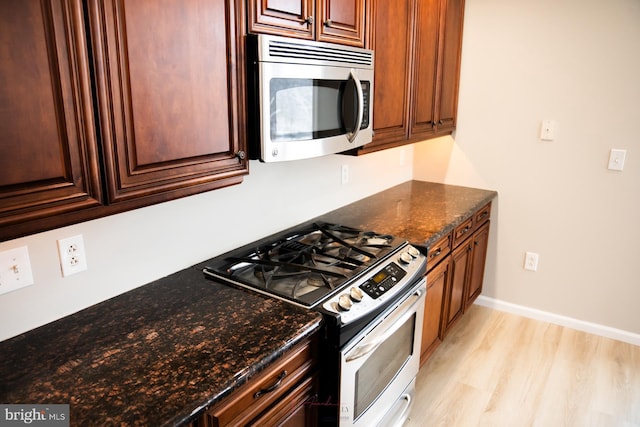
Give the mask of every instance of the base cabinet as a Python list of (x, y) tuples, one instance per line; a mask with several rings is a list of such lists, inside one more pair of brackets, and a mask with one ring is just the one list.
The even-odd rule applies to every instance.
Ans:
[(422, 336), (421, 365), (425, 363), (433, 352), (446, 336), (451, 327), (457, 322), (480, 294), (482, 290), (489, 236), (491, 202), (466, 219), (450, 233), (427, 250), (427, 294)]
[(317, 338), (314, 336), (293, 348), (283, 358), (267, 368), (206, 412), (204, 416), (194, 423), (194, 427), (253, 426), (286, 426), (293, 427), (314, 426), (317, 418), (317, 405), (312, 404), (316, 401), (318, 392), (317, 353)]

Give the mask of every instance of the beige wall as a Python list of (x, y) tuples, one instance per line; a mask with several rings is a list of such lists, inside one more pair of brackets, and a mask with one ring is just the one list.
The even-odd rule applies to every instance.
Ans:
[[(220, 254), (226, 251), (309, 219), (412, 178), (413, 147), (406, 147), (355, 158), (338, 154), (315, 159), (275, 164), (263, 164), (251, 161), (250, 174), (242, 184), (113, 216), (6, 242), (0, 243), (0, 251), (24, 245), (28, 246), (35, 281), (34, 285), (0, 296), (0, 341), (84, 308)], [(61, 277), (57, 254), (56, 239), (83, 234), (87, 254), (88, 270), (66, 278)], [(349, 166), (350, 182), (341, 185), (341, 168), (344, 163)]]
[[(467, 0), (460, 89), (458, 129), (454, 139), (448, 137), (417, 144), (414, 154), (414, 178), (498, 190), (491, 246), (484, 296), (634, 333), (640, 334), (640, 0), (542, 0)], [(606, 169), (610, 148), (622, 148), (628, 151), (625, 171), (617, 173)], [(551, 143), (538, 140), (541, 119), (557, 120), (557, 139)], [(522, 269), (525, 250), (540, 253), (539, 271), (534, 273)]]

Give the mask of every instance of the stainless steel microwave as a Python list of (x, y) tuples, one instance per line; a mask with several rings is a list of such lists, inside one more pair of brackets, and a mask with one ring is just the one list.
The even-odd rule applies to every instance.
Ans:
[(351, 150), (370, 142), (372, 138), (373, 111), (374, 53), (370, 50), (333, 44), (264, 35), (251, 35), (247, 37), (248, 72), (249, 156), (267, 163), (310, 158)]

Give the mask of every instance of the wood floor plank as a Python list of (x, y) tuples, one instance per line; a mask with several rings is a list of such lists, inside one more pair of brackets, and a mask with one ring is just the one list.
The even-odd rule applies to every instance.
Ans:
[(577, 426), (611, 426), (640, 427), (640, 347), (566, 328), (474, 305), (457, 324), (423, 367), (418, 375), (415, 404), (405, 427), (432, 426), (489, 426), (493, 427), (508, 426)]

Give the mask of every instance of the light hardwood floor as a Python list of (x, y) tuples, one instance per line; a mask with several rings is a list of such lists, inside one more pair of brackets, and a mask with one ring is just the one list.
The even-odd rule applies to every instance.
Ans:
[(448, 335), (445, 340), (421, 369), (417, 379), (417, 394), (410, 418), (404, 427), (443, 426), (477, 426), (504, 427), (537, 426), (543, 427), (580, 426), (640, 426), (640, 347), (550, 324), (474, 305)]

